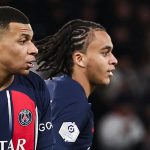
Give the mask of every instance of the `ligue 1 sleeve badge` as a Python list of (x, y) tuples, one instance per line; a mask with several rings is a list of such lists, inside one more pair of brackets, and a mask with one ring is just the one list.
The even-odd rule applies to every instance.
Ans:
[(18, 119), (19, 123), (23, 126), (28, 126), (32, 121), (32, 113), (27, 109), (22, 110), (19, 114)]
[(76, 124), (74, 123), (76, 122), (63, 122), (63, 124), (62, 124), (60, 129), (59, 132), (59, 133), (66, 143), (67, 142), (75, 142), (80, 132)]

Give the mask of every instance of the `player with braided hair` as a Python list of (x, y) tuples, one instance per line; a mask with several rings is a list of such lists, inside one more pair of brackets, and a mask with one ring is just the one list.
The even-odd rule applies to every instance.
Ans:
[(110, 37), (106, 31), (104, 27), (99, 24), (94, 22), (77, 19), (69, 22), (65, 25), (55, 34), (47, 37), (37, 43), (39, 50), (39, 54), (37, 60), (39, 66), (38, 70), (43, 71), (48, 70), (50, 79), (46, 80), (47, 86), (48, 86), (52, 102), (52, 119), (54, 127), (56, 144), (55, 145), (55, 150), (85, 150), (89, 149), (92, 143), (93, 127), (93, 117), (92, 112), (90, 106), (88, 102), (88, 98), (91, 93), (94, 89), (96, 85), (100, 84), (104, 84), (106, 85), (110, 83), (110, 79), (113, 75), (113, 71), (117, 62), (117, 60), (112, 53), (113, 45)]
[[(88, 43), (87, 42), (85, 43), (86, 38), (90, 29), (98, 28), (101, 30), (106, 30), (102, 26), (96, 23), (87, 21), (82, 21), (78, 19), (69, 22), (60, 29), (57, 33), (52, 36), (49, 36), (38, 42), (39, 52), (39, 56), (38, 61), (39, 63), (43, 61), (45, 62), (40, 66), (38, 70), (40, 71), (49, 70), (50, 72), (50, 76), (56, 75), (56, 74), (61, 72), (69, 74), (72, 72), (71, 69), (72, 60), (70, 57), (75, 50), (85, 51), (87, 47)], [(67, 61), (66, 59), (67, 56)]]

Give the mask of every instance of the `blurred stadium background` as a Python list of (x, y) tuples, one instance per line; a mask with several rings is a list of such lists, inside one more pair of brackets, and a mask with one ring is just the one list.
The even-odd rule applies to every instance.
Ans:
[(95, 131), (92, 150), (150, 150), (150, 1), (148, 0), (0, 0), (0, 5), (9, 5), (17, 8), (24, 12), (30, 19), (33, 29), (35, 33), (34, 40), (38, 40), (46, 36), (54, 33), (69, 20), (79, 18), (98, 22), (105, 27), (112, 38), (114, 49), (113, 51), (119, 62), (117, 69), (110, 85), (106, 87), (98, 86), (90, 98), (95, 117)]

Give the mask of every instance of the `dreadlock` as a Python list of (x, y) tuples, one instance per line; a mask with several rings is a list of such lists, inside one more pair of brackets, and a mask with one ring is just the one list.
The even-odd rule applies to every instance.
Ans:
[(91, 29), (96, 29), (105, 30), (105, 28), (99, 24), (98, 24), (94, 22), (77, 19), (71, 21), (66, 24), (55, 34), (51, 36), (49, 36), (37, 42), (37, 46), (39, 50), (39, 53), (37, 57), (37, 62), (39, 66), (38, 71), (44, 71), (49, 70), (50, 77), (52, 77), (56, 75), (61, 73), (65, 73), (71, 76), (73, 63), (72, 56), (72, 55), (75, 50), (84, 51), (86, 50), (86, 46), (88, 34)]

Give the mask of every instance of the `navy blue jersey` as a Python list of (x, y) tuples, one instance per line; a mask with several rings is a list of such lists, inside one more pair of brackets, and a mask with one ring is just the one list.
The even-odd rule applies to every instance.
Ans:
[(92, 143), (93, 131), (93, 113), (92, 113), (90, 104), (89, 104), (84, 91), (82, 87), (75, 81), (70, 78), (69, 76), (65, 75), (64, 75), (60, 77), (56, 77), (51, 80), (47, 80), (46, 82), (50, 93), (50, 95), (52, 102), (52, 119), (53, 127), (55, 135), (55, 141), (56, 143), (54, 147), (55, 150), (89, 150)]
[(48, 90), (45, 83), (39, 76), (32, 72), (30, 72), (28, 76), (23, 76), (15, 75), (13, 83), (5, 90), (0, 91), (0, 124), (0, 150), (8, 150), (6, 149), (13, 150), (50, 150), (53, 143), (51, 116), (50, 99)]

